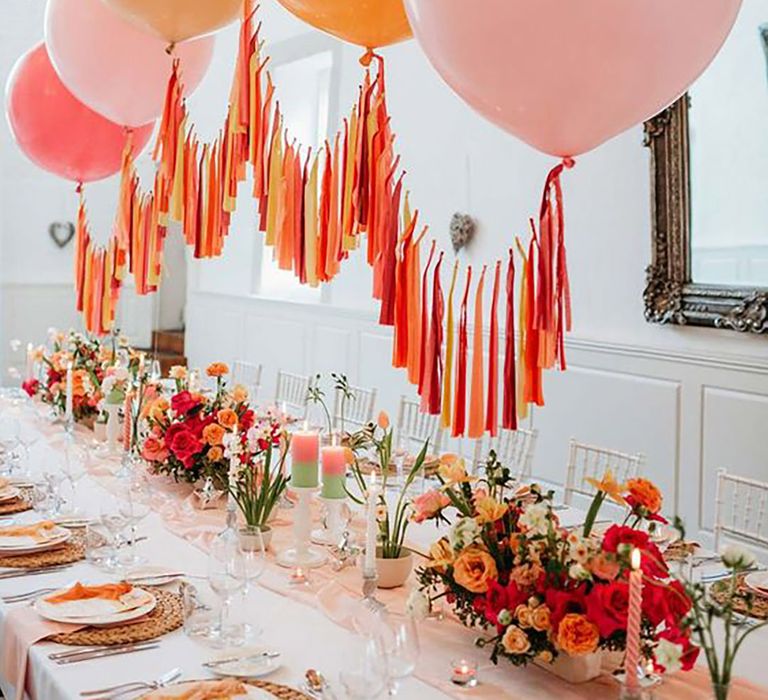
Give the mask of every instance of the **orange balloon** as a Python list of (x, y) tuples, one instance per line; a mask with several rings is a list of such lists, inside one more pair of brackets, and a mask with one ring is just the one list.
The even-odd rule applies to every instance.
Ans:
[(368, 48), (375, 48), (399, 42), (412, 37), (412, 32), (404, 9), (403, 0), (278, 0), (286, 9), (299, 18), (317, 28), (349, 42)]
[(102, 0), (109, 6), (123, 16), (152, 33), (160, 36), (171, 43), (176, 43), (191, 38), (211, 33), (229, 24), (239, 18), (243, 11), (243, 0)]

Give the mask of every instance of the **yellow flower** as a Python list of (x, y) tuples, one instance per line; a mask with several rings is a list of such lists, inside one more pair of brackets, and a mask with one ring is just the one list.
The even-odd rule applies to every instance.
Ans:
[(489, 553), (478, 546), (474, 545), (464, 550), (458, 557), (454, 564), (454, 578), (457, 584), (469, 591), (475, 593), (484, 593), (488, 591), (490, 581), (498, 579), (498, 572), (495, 561)]
[(206, 374), (210, 377), (221, 377), (229, 373), (229, 369), (228, 365), (222, 362), (215, 362), (206, 367)]
[(169, 377), (176, 380), (182, 380), (186, 379), (187, 375), (187, 368), (183, 366), (179, 365), (175, 365), (170, 368), (169, 373)]
[(531, 620), (533, 628), (539, 631), (545, 631), (549, 630), (551, 626), (550, 611), (547, 605), (540, 605), (533, 610)]
[(238, 384), (233, 388), (232, 393), (232, 398), (236, 404), (243, 403), (248, 400), (249, 394), (247, 389), (243, 385)]
[(519, 626), (522, 628), (531, 628), (533, 625), (533, 612), (525, 603), (517, 606), (514, 614), (518, 621)]
[(439, 462), (438, 473), (445, 483), (445, 486), (451, 486), (456, 484), (475, 481), (475, 479), (467, 475), (463, 458), (457, 455), (448, 453), (441, 456)]
[(516, 625), (510, 625), (506, 630), (502, 638), (502, 644), (506, 652), (514, 655), (525, 654), (531, 647), (530, 641), (526, 633)]
[(154, 421), (159, 422), (164, 420), (170, 406), (169, 402), (166, 398), (160, 397), (155, 400), (150, 404), (149, 415)]
[(447, 567), (453, 564), (454, 560), (454, 553), (450, 544), (446, 538), (442, 538), (430, 546), (428, 567), (433, 568), (443, 573)]
[(625, 500), (622, 494), (625, 489), (624, 485), (616, 481), (613, 476), (611, 469), (607, 469), (601, 480), (598, 480), (587, 476), (584, 480), (598, 491), (603, 492), (614, 501), (621, 505), (625, 505)]
[(505, 503), (500, 503), (491, 497), (487, 496), (478, 500), (475, 505), (477, 512), (476, 520), (480, 523), (492, 523), (502, 518), (507, 511), (508, 507)]

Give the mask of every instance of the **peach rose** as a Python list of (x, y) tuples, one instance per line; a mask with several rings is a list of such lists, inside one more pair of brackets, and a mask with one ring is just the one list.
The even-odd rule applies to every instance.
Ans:
[(166, 448), (163, 439), (150, 436), (145, 439), (143, 444), (141, 453), (142, 457), (148, 461), (157, 462), (165, 462), (169, 455), (168, 449)]
[(411, 518), (414, 522), (419, 523), (423, 522), (428, 519), (436, 517), (441, 510), (450, 504), (450, 499), (443, 493), (437, 490), (430, 490), (416, 497), (412, 502), (413, 511)]
[(228, 365), (222, 362), (215, 362), (206, 367), (206, 374), (210, 377), (221, 377), (229, 373), (229, 369)]
[(209, 449), (207, 455), (210, 462), (217, 462), (223, 460), (223, 452), (222, 448), (218, 446), (214, 446)]
[(588, 563), (588, 567), (594, 576), (603, 580), (610, 581), (614, 580), (617, 576), (620, 570), (620, 566), (614, 555), (609, 553), (601, 553), (591, 558)]
[(513, 568), (510, 573), (510, 579), (514, 581), (519, 587), (527, 587), (533, 585), (540, 577), (543, 572), (543, 568), (541, 566), (534, 564), (525, 564)]
[(243, 403), (247, 401), (249, 396), (248, 390), (242, 385), (238, 384), (233, 388), (232, 393), (232, 398), (236, 404)]
[(495, 561), (488, 552), (475, 545), (464, 550), (458, 557), (454, 564), (454, 580), (462, 587), (474, 593), (486, 593), (489, 587), (489, 581), (497, 579), (498, 573)]
[(429, 551), (429, 558), (428, 567), (433, 568), (442, 573), (454, 562), (454, 553), (450, 544), (446, 538), (442, 538), (431, 545)]
[(213, 423), (205, 427), (202, 434), (204, 440), (211, 446), (217, 446), (222, 445), (224, 435), (226, 431), (220, 425)]
[(657, 514), (661, 509), (663, 500), (660, 490), (651, 481), (641, 478), (628, 479), (626, 486), (630, 496), (634, 503), (644, 508), (651, 514)]
[(187, 368), (181, 365), (175, 365), (170, 368), (169, 373), (169, 377), (176, 380), (182, 380), (186, 379), (187, 375)]
[(536, 659), (542, 663), (551, 663), (553, 660), (553, 656), (552, 652), (545, 648), (536, 655)]
[(559, 648), (570, 656), (577, 656), (584, 655), (594, 652), (597, 648), (600, 637), (598, 627), (583, 614), (569, 613), (562, 618), (558, 628), (556, 641)]
[(526, 633), (516, 625), (510, 625), (506, 630), (502, 638), (502, 645), (507, 653), (517, 655), (526, 653), (531, 647), (530, 641)]
[(533, 626), (533, 611), (526, 605), (522, 604), (517, 606), (514, 614), (518, 621), (519, 626), (522, 628), (529, 628)]
[(547, 605), (540, 605), (533, 610), (531, 621), (533, 628), (539, 631), (545, 631), (549, 630), (551, 626), (550, 611)]
[(222, 427), (230, 430), (238, 424), (238, 417), (234, 410), (228, 409), (220, 409), (217, 414), (217, 421)]

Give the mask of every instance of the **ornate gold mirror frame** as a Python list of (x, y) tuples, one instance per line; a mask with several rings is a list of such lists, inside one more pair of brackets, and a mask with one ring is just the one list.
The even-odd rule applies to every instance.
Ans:
[(691, 274), (690, 178), (688, 113), (690, 99), (685, 95), (671, 106), (645, 123), (645, 144), (651, 151), (652, 259), (647, 269), (644, 296), (646, 320), (655, 323), (706, 326), (755, 333), (768, 332), (768, 289), (694, 283)]

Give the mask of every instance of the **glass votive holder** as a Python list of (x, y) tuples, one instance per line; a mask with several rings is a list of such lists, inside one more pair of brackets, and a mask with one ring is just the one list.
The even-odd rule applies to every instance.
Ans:
[(451, 680), (453, 684), (462, 687), (474, 687), (478, 684), (477, 671), (477, 661), (462, 658), (451, 661)]

